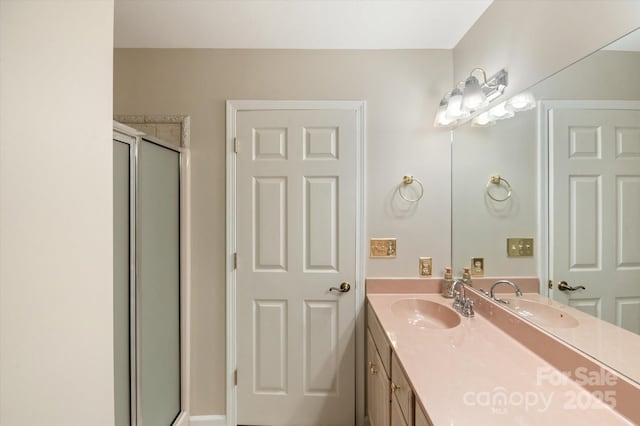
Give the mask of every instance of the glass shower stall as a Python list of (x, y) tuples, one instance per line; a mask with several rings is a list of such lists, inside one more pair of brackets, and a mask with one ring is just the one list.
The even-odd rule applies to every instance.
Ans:
[(181, 424), (186, 417), (183, 395), (184, 370), (183, 333), (185, 323), (182, 310), (184, 293), (181, 270), (181, 212), (182, 148), (170, 145), (115, 122), (113, 147), (114, 179), (114, 312), (115, 426), (152, 426)]

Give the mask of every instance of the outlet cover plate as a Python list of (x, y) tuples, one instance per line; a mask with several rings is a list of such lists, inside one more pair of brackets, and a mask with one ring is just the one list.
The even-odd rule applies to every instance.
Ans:
[(420, 257), (419, 260), (419, 276), (427, 277), (432, 275), (432, 258), (430, 257)]
[(478, 257), (472, 257), (471, 260), (471, 267), (470, 272), (472, 277), (483, 277), (484, 275), (484, 258)]

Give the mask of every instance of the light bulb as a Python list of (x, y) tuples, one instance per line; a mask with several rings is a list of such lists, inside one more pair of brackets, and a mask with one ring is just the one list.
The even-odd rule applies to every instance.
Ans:
[(517, 112), (529, 110), (535, 108), (536, 104), (535, 98), (531, 92), (523, 92), (516, 95), (510, 99), (507, 103), (506, 108), (513, 112)]
[(473, 111), (487, 104), (487, 98), (480, 86), (478, 79), (474, 76), (470, 76), (466, 79), (462, 101), (462, 108), (468, 111)]
[(490, 119), (498, 120), (510, 118), (515, 115), (513, 112), (506, 109), (506, 102), (502, 102), (489, 110), (488, 114)]

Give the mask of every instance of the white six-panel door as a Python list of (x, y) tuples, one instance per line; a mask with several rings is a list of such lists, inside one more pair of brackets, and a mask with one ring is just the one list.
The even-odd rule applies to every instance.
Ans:
[[(355, 110), (259, 110), (237, 112), (236, 122), (237, 154), (236, 186), (237, 212), (237, 251), (238, 255), (236, 285), (237, 331), (237, 424), (245, 425), (355, 425), (355, 341), (356, 217), (356, 170), (357, 118)], [(349, 282), (352, 290), (344, 293), (328, 290)]]
[[(551, 262), (554, 284), (554, 297), (562, 302), (640, 334), (640, 111), (604, 109), (555, 109), (550, 112), (549, 128), (552, 179), (550, 183), (551, 223), (550, 234), (553, 251)], [(570, 286), (584, 285), (587, 289), (571, 292), (558, 291), (557, 283), (566, 280)]]

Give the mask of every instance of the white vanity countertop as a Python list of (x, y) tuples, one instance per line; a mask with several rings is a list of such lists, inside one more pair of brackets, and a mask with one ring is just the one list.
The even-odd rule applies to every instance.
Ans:
[(452, 302), (438, 294), (369, 294), (367, 298), (395, 351), (411, 383), (415, 393), (435, 425), (573, 425), (615, 425), (632, 423), (573, 381), (564, 379), (556, 369), (480, 315), (470, 318), (462, 318), (461, 324), (449, 329), (430, 329), (413, 326), (392, 311), (391, 305), (400, 299), (414, 298), (428, 300), (450, 307)]

